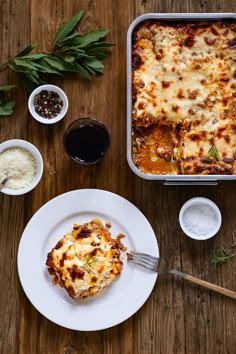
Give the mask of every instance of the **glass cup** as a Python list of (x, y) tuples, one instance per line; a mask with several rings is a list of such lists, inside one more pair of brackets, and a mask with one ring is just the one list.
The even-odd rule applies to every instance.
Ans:
[(94, 118), (80, 118), (71, 123), (66, 130), (63, 137), (63, 141), (64, 149), (67, 155), (73, 160), (83, 165), (89, 165), (94, 164), (100, 161), (105, 156), (109, 149), (110, 145), (110, 135), (108, 130), (104, 124)]

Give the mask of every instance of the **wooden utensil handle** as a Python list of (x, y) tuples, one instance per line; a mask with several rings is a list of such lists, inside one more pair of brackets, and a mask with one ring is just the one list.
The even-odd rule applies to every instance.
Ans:
[(232, 298), (235, 299), (236, 299), (236, 292), (233, 291), (216, 285), (206, 281), (200, 279), (184, 273), (174, 270), (169, 270), (168, 272), (172, 274), (176, 275), (182, 278), (197, 284), (205, 287), (212, 290), (227, 296)]

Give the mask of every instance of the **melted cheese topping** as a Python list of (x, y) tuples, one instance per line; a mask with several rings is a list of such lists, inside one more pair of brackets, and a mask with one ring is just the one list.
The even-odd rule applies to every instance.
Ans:
[(114, 279), (119, 276), (122, 270), (122, 262), (120, 259), (120, 249), (125, 249), (119, 239), (125, 235), (118, 235), (116, 239), (112, 239), (110, 233), (103, 225), (99, 219), (94, 219), (89, 222), (82, 225), (75, 224), (72, 230), (65, 235), (57, 244), (48, 255), (46, 263), (49, 273), (54, 276), (53, 282), (65, 288), (71, 297), (82, 299), (88, 296), (97, 294), (103, 289), (111, 284)]
[[(133, 126), (132, 140), (133, 144), (133, 161), (141, 171), (149, 173), (164, 173), (183, 174), (194, 173), (229, 174), (235, 173), (236, 148), (235, 144), (236, 126), (236, 24), (231, 22), (188, 23), (184, 24), (160, 23), (155, 21), (142, 24), (135, 34), (133, 49), (133, 110), (132, 114)], [(163, 126), (168, 127), (171, 138), (171, 143), (165, 144), (165, 151), (169, 150), (170, 155), (161, 156), (158, 150), (163, 143), (160, 139), (154, 140), (152, 151), (150, 153), (150, 145), (153, 140), (153, 134), (150, 135), (150, 126), (155, 126), (156, 132), (163, 130)], [(217, 152), (217, 156), (210, 156), (209, 151), (213, 145)], [(163, 158), (170, 163), (163, 172), (163, 162), (158, 161)], [(208, 158), (208, 162), (203, 163), (198, 158)], [(201, 162), (201, 169), (194, 168)], [(189, 168), (193, 160), (196, 166)], [(213, 167), (209, 171), (209, 164)]]

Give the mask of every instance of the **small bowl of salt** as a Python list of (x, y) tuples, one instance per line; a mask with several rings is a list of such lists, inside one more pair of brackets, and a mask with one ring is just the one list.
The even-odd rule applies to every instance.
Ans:
[(201, 197), (196, 197), (187, 201), (182, 207), (179, 214), (179, 222), (182, 229), (184, 233), (188, 236), (193, 239), (200, 240), (206, 240), (216, 235), (220, 228), (222, 220), (221, 213), (218, 207), (214, 202), (207, 198)]
[(39, 182), (42, 176), (43, 170), (43, 160), (41, 155), (38, 149), (34, 145), (27, 141), (19, 139), (12, 139), (4, 142), (0, 144), (0, 182), (4, 181), (5, 177), (7, 180), (1, 190), (2, 193), (10, 195), (22, 195), (34, 189)]

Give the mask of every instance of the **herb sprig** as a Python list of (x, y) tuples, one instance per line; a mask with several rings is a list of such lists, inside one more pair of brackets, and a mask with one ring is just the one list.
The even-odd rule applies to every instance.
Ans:
[(217, 149), (215, 145), (213, 144), (209, 150), (208, 153), (209, 156), (212, 157), (217, 161), (219, 161), (219, 154)]
[(13, 113), (13, 109), (15, 106), (16, 101), (7, 101), (6, 99), (6, 95), (5, 93), (15, 87), (15, 85), (8, 85), (6, 86), (1, 86), (0, 89), (0, 117), (3, 116), (7, 116), (12, 114)]
[[(234, 253), (227, 251), (222, 245), (217, 252), (210, 262), (212, 264), (216, 266), (217, 265), (221, 265), (228, 262), (235, 256), (236, 256), (236, 252), (232, 252)], [(235, 242), (229, 247), (232, 248), (236, 247), (236, 242)]]
[(103, 73), (104, 67), (102, 60), (106, 58), (108, 54), (108, 48), (113, 44), (101, 40), (106, 36), (109, 31), (108, 29), (97, 30), (82, 34), (74, 30), (83, 16), (83, 11), (79, 11), (66, 22), (61, 25), (57, 31), (54, 38), (51, 51), (47, 52), (29, 53), (37, 47), (38, 43), (30, 44), (26, 46), (24, 50), (14, 57), (10, 58), (7, 62), (0, 66), (0, 69), (4, 69), (7, 66), (19, 74), (28, 93), (32, 92), (33, 89), (39, 85), (47, 83), (48, 79), (48, 75), (63, 75), (69, 72), (73, 72), (85, 79), (91, 80), (91, 76)]
[(89, 272), (92, 272), (94, 275), (95, 273), (92, 268), (91, 265), (96, 262), (98, 262), (98, 258), (94, 257), (96, 258), (92, 258), (88, 257), (82, 267), (85, 270)]

